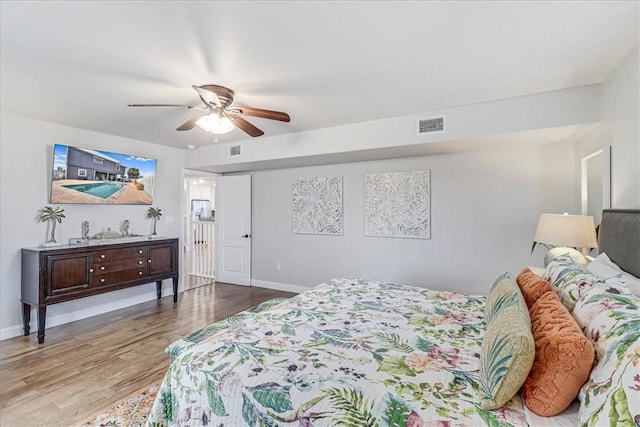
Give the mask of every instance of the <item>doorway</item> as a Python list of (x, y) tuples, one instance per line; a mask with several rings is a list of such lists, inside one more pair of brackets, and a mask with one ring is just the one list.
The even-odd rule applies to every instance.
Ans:
[(217, 174), (185, 170), (183, 177), (183, 237), (183, 272), (185, 291), (191, 289), (213, 283), (216, 277), (216, 259), (215, 210), (216, 180)]

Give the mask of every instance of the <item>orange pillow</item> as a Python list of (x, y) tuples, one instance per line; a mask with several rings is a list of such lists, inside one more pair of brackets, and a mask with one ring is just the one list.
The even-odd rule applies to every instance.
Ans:
[(525, 405), (533, 412), (541, 416), (551, 416), (559, 414), (576, 398), (582, 385), (587, 381), (594, 361), (594, 350), (592, 345), (580, 329), (579, 326), (554, 292), (547, 292), (535, 302), (530, 311), (532, 330), (535, 343), (535, 357), (532, 368), (522, 387), (522, 395)]
[(549, 282), (532, 272), (529, 268), (525, 268), (517, 277), (516, 281), (520, 288), (528, 308), (530, 310), (536, 301), (543, 295), (548, 292), (553, 292)]

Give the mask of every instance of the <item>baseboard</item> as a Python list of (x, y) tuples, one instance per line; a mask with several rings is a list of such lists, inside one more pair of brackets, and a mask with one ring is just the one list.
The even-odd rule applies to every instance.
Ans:
[[(46, 329), (68, 323), (113, 311), (156, 299), (155, 286), (153, 291), (132, 297), (86, 308), (72, 312), (46, 317)], [(0, 329), (0, 341), (23, 335), (23, 326), (20, 324)], [(30, 328), (31, 334), (37, 333), (37, 309), (32, 309)], [(166, 288), (163, 285), (163, 296), (172, 296), (173, 292), (170, 286)]]
[(22, 335), (22, 325), (14, 325), (16, 326), (12, 326), (0, 329), (0, 341), (15, 337), (21, 335)]
[(259, 287), (278, 290), (289, 292), (297, 293), (301, 293), (311, 288), (298, 285), (285, 284), (254, 279), (251, 279), (251, 286)]

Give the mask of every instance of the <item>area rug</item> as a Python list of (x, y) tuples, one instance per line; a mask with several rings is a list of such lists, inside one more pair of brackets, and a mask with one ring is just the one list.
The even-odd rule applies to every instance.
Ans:
[(110, 406), (87, 418), (73, 427), (138, 427), (145, 425), (160, 386), (161, 380), (158, 380), (131, 394)]

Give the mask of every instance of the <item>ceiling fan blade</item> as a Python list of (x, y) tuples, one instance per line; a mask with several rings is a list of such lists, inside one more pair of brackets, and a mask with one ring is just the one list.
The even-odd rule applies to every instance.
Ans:
[(227, 116), (231, 118), (231, 119), (236, 127), (240, 129), (252, 137), (256, 137), (260, 136), (265, 133), (259, 129), (252, 124), (236, 114), (231, 113)]
[(178, 131), (182, 131), (191, 130), (195, 126), (197, 121), (202, 117), (208, 114), (207, 112), (203, 112), (205, 113), (200, 113), (185, 122), (176, 129)]
[(185, 107), (189, 109), (199, 108), (201, 107), (197, 107), (184, 104), (129, 104), (126, 106), (131, 107)]
[(263, 118), (268, 119), (281, 121), (286, 122), (290, 122), (290, 116), (286, 113), (277, 111), (248, 107), (240, 107), (234, 106), (234, 110), (238, 110), (241, 114)]
[(210, 106), (208, 105), (212, 104), (216, 106), (221, 106), (220, 100), (215, 92), (208, 90), (204, 87), (192, 85), (205, 105)]

